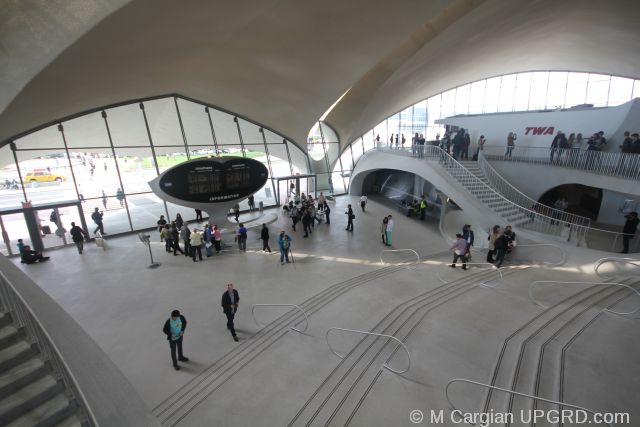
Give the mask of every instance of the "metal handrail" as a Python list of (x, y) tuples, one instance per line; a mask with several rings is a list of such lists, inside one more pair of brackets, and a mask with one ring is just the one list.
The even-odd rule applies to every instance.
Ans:
[[(500, 391), (532, 399), (565, 407), (584, 411), (596, 417), (596, 412), (581, 406), (566, 403), (549, 399), (523, 393), (483, 383), (461, 378), (457, 378), (449, 381), (445, 389), (445, 395), (448, 402), (454, 413), (463, 413), (452, 402), (449, 395), (449, 389), (452, 384), (458, 382), (462, 382)], [(613, 425), (604, 421), (600, 422), (610, 427), (614, 427)], [(469, 423), (467, 424), (472, 424), (462, 419), (461, 421)]]
[[(476, 262), (474, 263), (464, 263), (467, 265), (490, 265), (492, 269), (496, 270), (498, 273), (500, 277), (500, 281), (503, 282), (503, 275), (501, 269), (489, 262)], [(449, 281), (444, 280), (439, 273), (436, 273), (437, 278), (443, 283), (449, 283)], [(482, 282), (477, 285), (489, 287), (490, 288), (494, 288), (495, 286), (488, 285), (487, 282)], [(448, 266), (450, 265), (448, 264), (444, 264)]]
[(477, 163), (482, 170), (485, 176), (496, 189), (510, 200), (522, 206), (535, 206), (537, 212), (541, 208), (544, 215), (559, 219), (571, 223), (589, 227), (591, 223), (591, 219), (579, 215), (568, 213), (562, 210), (549, 206), (545, 205), (523, 193), (509, 182), (491, 166), (484, 156), (483, 151), (480, 151)]
[[(639, 291), (631, 286), (622, 283), (608, 282), (594, 282), (572, 281), (548, 281), (535, 281), (530, 283), (529, 288), (529, 297), (532, 302), (541, 307), (546, 309), (550, 307), (544, 305), (536, 300), (533, 294), (533, 289), (536, 284), (543, 283), (570, 284), (597, 285), (611, 285), (623, 287), (627, 288), (631, 290), (640, 296), (640, 291)], [(625, 316), (633, 314), (640, 311), (640, 306), (633, 311), (627, 312), (619, 312), (612, 310), (608, 308), (604, 308), (602, 311), (608, 312), (614, 314)]]
[[(385, 263), (382, 257), (383, 253), (388, 252), (413, 252), (415, 255), (417, 259), (416, 264), (420, 263), (420, 257), (418, 253), (414, 250), (410, 249), (395, 249), (389, 250), (391, 249), (385, 249), (380, 252), (380, 256), (379, 256), (381, 264), (385, 266)], [(405, 262), (401, 263), (404, 264)]]
[[(569, 231), (567, 241), (571, 241), (574, 237), (577, 247), (586, 239), (588, 232), (599, 232), (609, 234), (615, 237), (612, 246), (616, 243), (618, 238), (626, 233), (615, 232), (572, 223), (547, 216), (528, 208), (521, 206), (510, 200), (481, 180), (461, 164), (454, 159), (444, 150), (436, 146), (424, 146), (422, 157), (426, 159), (437, 160), (446, 167), (452, 167), (459, 171), (463, 172), (468, 180), (483, 188), (486, 194), (492, 194), (518, 210), (523, 214), (530, 217), (535, 226), (522, 226), (520, 227), (548, 234), (557, 235), (560, 230), (568, 227)], [(401, 154), (406, 152), (409, 157), (412, 154), (406, 149), (391, 149), (378, 146), (377, 151), (385, 152), (393, 154)]]
[(50, 361), (53, 369), (60, 377), (65, 385), (66, 391), (78, 402), (77, 406), (81, 412), (87, 419), (90, 425), (95, 426), (99, 425), (86, 397), (82, 391), (75, 376), (66, 362), (56, 344), (29, 305), (19, 292), (17, 292), (3, 272), (0, 271), (0, 294), (4, 294), (0, 301), (8, 313), (15, 313), (17, 318), (15, 319), (17, 326), (24, 326), (28, 333), (27, 336), (33, 340), (38, 346), (45, 359)]
[(602, 264), (609, 262), (617, 262), (629, 264), (634, 265), (640, 268), (640, 260), (631, 258), (613, 257), (606, 257), (598, 260), (594, 263), (594, 270), (596, 274), (600, 277), (607, 277), (602, 275), (598, 271)]
[[(508, 161), (534, 163), (582, 170), (590, 172), (629, 179), (640, 179), (640, 156), (635, 153), (606, 152), (593, 150), (582, 150), (574, 148), (553, 149), (549, 147), (515, 147)], [(484, 146), (483, 154), (491, 160), (505, 160), (504, 155), (505, 148), (501, 146)], [(550, 159), (553, 152), (555, 160)]]
[(542, 265), (555, 266), (560, 266), (565, 264), (567, 260), (567, 253), (565, 250), (558, 246), (553, 244), (518, 244), (518, 245), (513, 248), (515, 249), (525, 247), (534, 247), (547, 246), (556, 248), (561, 251), (562, 257), (562, 258), (561, 262), (555, 263), (541, 262), (544, 264)]
[(325, 335), (326, 340), (327, 344), (332, 352), (334, 354), (342, 359), (346, 358), (334, 350), (331, 346), (329, 342), (329, 335), (331, 331), (336, 330), (340, 331), (357, 333), (365, 335), (370, 335), (388, 338), (396, 341), (403, 347), (407, 354), (408, 358), (408, 365), (406, 369), (401, 371), (395, 370), (389, 366), (386, 362), (382, 366), (397, 374), (405, 373), (410, 370), (411, 364), (411, 358), (409, 350), (403, 342), (397, 338), (391, 335), (369, 332), (343, 328), (333, 327), (328, 329)]
[(304, 333), (307, 329), (309, 325), (308, 317), (306, 313), (300, 306), (293, 304), (254, 304), (252, 308), (252, 315), (255, 322), (258, 326), (265, 326), (258, 322), (255, 316), (255, 308), (259, 306), (281, 306), (294, 307), (303, 313), (305, 320), (305, 327), (301, 330), (292, 326), (290, 328), (295, 331), (300, 333)]
[[(544, 215), (533, 210), (519, 205), (510, 200), (483, 181), (452, 157), (449, 153), (437, 146), (426, 146), (421, 148), (421, 158), (436, 160), (448, 170), (452, 169), (463, 173), (467, 181), (482, 188), (488, 194), (490, 194), (500, 199), (505, 203), (514, 207), (538, 225), (538, 228), (533, 230), (549, 234), (557, 234), (558, 228), (554, 224), (558, 224), (565, 227), (577, 227), (586, 231), (589, 227), (584, 227)], [(378, 147), (378, 151), (386, 152), (396, 154), (403, 151), (396, 149), (387, 149)], [(571, 238), (571, 231), (569, 234), (569, 241)], [(464, 186), (463, 182), (459, 182)]]

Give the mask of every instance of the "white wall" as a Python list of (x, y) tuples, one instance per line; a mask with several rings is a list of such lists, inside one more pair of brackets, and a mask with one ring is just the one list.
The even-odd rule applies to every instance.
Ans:
[(541, 112), (501, 113), (471, 116), (450, 117), (436, 122), (452, 125), (468, 129), (474, 146), (480, 135), (484, 135), (487, 140), (486, 145), (506, 146), (507, 134), (512, 131), (517, 134), (516, 146), (550, 147), (553, 137), (561, 129), (568, 137), (570, 133), (582, 133), (586, 139), (596, 132), (603, 130), (608, 141), (605, 151), (617, 152), (622, 141), (622, 133), (626, 130), (633, 132), (640, 132), (640, 97), (626, 103), (616, 107), (590, 109)]

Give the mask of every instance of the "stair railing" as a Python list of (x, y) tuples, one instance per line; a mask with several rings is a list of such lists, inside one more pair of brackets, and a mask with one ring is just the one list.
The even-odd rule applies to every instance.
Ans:
[[(536, 300), (534, 293), (534, 289), (537, 284), (543, 283), (550, 284), (548, 283), (559, 284), (571, 284), (594, 285), (608, 285), (624, 287), (632, 291), (640, 297), (640, 291), (631, 286), (622, 283), (608, 282), (595, 282), (573, 281), (551, 281), (543, 280), (541, 281), (535, 281), (530, 283), (528, 293), (529, 291), (529, 297), (531, 301), (542, 308), (547, 309), (549, 307)], [(640, 305), (637, 309), (627, 312), (619, 312), (605, 307), (602, 311), (622, 316), (628, 316), (640, 311)]]
[(74, 376), (51, 337), (21, 295), (13, 289), (8, 279), (0, 273), (0, 303), (4, 313), (9, 313), (17, 328), (23, 327), (32, 345), (36, 345), (42, 356), (43, 360), (49, 362), (55, 375), (64, 385), (69, 398), (75, 402), (81, 414), (90, 426), (99, 426), (92, 411)]
[[(450, 406), (453, 410), (453, 414), (463, 414), (464, 412), (456, 407), (452, 402), (449, 393), (449, 389), (452, 384), (459, 382), (470, 384), (506, 393), (556, 405), (562, 408), (571, 408), (577, 410), (583, 411), (590, 414), (594, 417), (594, 421), (604, 424), (610, 427), (614, 427), (613, 425), (601, 419), (601, 414), (581, 406), (553, 400), (519, 392), (483, 383), (461, 378), (457, 378), (448, 382), (448, 383), (445, 389), (445, 396)], [(459, 423), (466, 422), (471, 424), (464, 419), (460, 419)], [(489, 416), (492, 413), (488, 413)], [(512, 422), (508, 424), (514, 424)]]
[(497, 191), (513, 202), (521, 206), (530, 206), (535, 207), (535, 211), (545, 216), (559, 219), (559, 220), (581, 226), (588, 227), (591, 225), (591, 220), (586, 217), (570, 213), (542, 204), (521, 192), (497, 172), (489, 163), (481, 150), (478, 157), (478, 165), (487, 179)]

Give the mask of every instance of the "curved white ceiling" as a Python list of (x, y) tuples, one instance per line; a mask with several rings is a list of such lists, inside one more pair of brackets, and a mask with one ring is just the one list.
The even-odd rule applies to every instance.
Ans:
[[(277, 130), (303, 146), (312, 124), (343, 94), (349, 90), (326, 118), (346, 143), (394, 112), (414, 102), (460, 84), (498, 74), (541, 69), (573, 69), (639, 77), (640, 63), (640, 3), (636, 0), (394, 0), (326, 0), (322, 2), (304, 2), (299, 0), (187, 1), (163, 0), (71, 1), (57, 13), (51, 12), (50, 2), (43, 0), (3, 2), (1, 10), (2, 71), (0, 81), (0, 121), (0, 141), (46, 122), (92, 108), (125, 100), (176, 92), (230, 110)], [(62, 22), (60, 33), (53, 32), (49, 43), (48, 31), (24, 30), (21, 20), (50, 29)]]

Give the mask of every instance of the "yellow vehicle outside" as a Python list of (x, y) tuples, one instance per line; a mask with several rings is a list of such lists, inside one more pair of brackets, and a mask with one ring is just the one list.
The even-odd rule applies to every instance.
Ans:
[(25, 176), (24, 181), (28, 183), (33, 182), (51, 182), (55, 181), (60, 182), (65, 181), (66, 177), (62, 175), (55, 174), (45, 170), (35, 170), (30, 172)]

